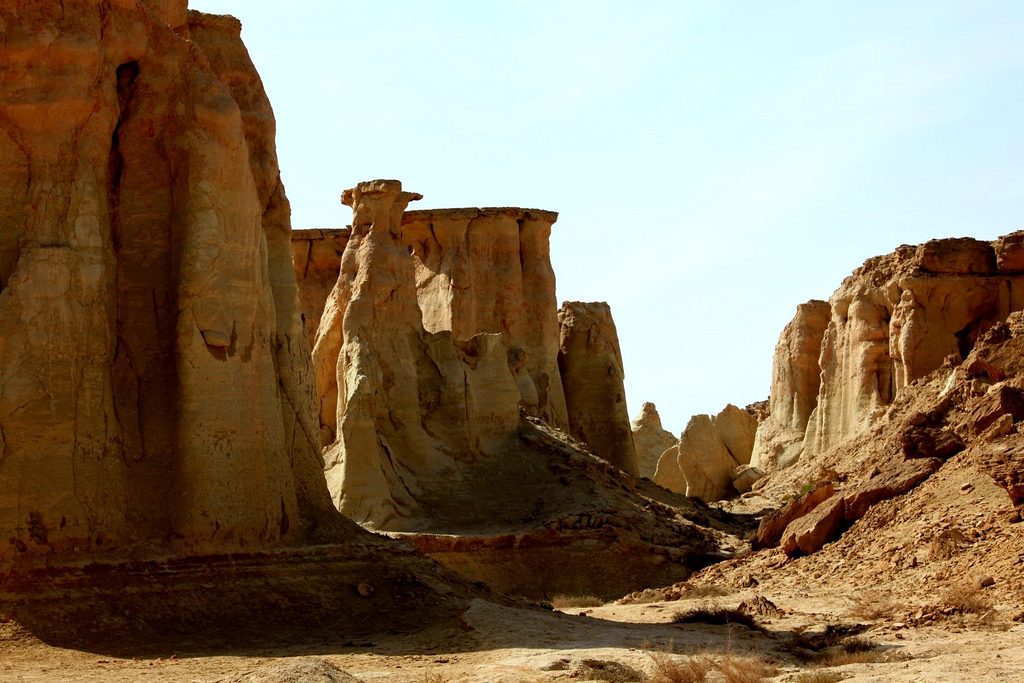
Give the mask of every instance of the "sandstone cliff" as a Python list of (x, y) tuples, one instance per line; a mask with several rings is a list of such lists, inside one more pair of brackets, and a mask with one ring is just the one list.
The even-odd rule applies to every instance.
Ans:
[[(531, 315), (545, 335), (529, 330), (521, 303), (531, 298), (511, 289), (495, 312), (487, 309), (475, 286), (496, 297), (502, 282), (513, 282), (530, 266), (520, 263), (514, 236), (521, 226), (509, 218), (511, 209), (402, 213), (415, 194), (403, 191), (398, 181), (378, 180), (362, 183), (342, 196), (354, 211), (351, 236), (342, 255), (338, 280), (326, 303), (313, 352), (325, 432), (337, 435), (324, 454), (329, 486), (334, 502), (346, 515), (368, 527), (399, 535), (459, 572), (499, 588), (537, 596), (556, 590), (588, 591), (608, 595), (673, 575), (685, 574), (717, 554), (721, 535), (700, 526), (714, 523), (701, 509), (681, 497), (658, 503), (664, 492), (649, 484), (641, 484), (536, 415), (545, 412), (528, 358), (552, 346), (551, 330), (539, 312)], [(607, 372), (608, 346), (583, 348), (601, 361), (599, 367), (580, 364), (576, 370)], [(629, 437), (621, 394), (621, 368), (617, 379), (623, 426)], [(471, 258), (461, 252), (480, 241)], [(505, 265), (490, 272), (488, 258)], [(467, 226), (468, 242), (454, 228)], [(474, 333), (475, 328), (503, 330)], [(596, 561), (605, 571), (591, 571)], [(546, 278), (542, 291), (552, 292)]]
[(664, 452), (658, 463), (654, 481), (668, 489), (708, 502), (717, 501), (737, 494), (735, 483), (739, 468), (749, 464), (757, 428), (757, 419), (748, 411), (729, 404), (717, 416), (699, 415), (692, 417), (676, 445)]
[(340, 271), (341, 257), (350, 236), (350, 229), (315, 229), (293, 230), (291, 240), (292, 260), (298, 285), (299, 306), (311, 349), (315, 342), (316, 334), (327, 300), (337, 281)]
[(798, 306), (794, 318), (781, 333), (774, 354), (768, 416), (759, 425), (751, 458), (751, 464), (770, 470), (790, 465), (799, 457), (808, 421), (817, 404), (820, 381), (819, 361), (822, 340), (830, 319), (830, 307), (826, 301), (812, 300)]
[(571, 434), (587, 443), (597, 455), (635, 476), (638, 472), (637, 461), (625, 400), (624, 372), (617, 334), (609, 306), (602, 302), (565, 302), (559, 310), (560, 339), (558, 360), (564, 387)]
[(166, 542), (177, 552), (261, 546), (299, 538), (329, 506), (321, 476), (306, 339), (297, 312), (289, 249), (288, 209), (275, 164), (273, 117), (234, 20), (186, 13), (186, 3), (125, 1), (109, 7), (84, 2), (28, 3), (0, 1), (5, 38), (0, 48), (0, 454), (0, 534), (0, 559)]
[(678, 441), (674, 435), (663, 429), (660, 417), (654, 404), (648, 402), (643, 404), (640, 415), (630, 422), (634, 446), (636, 451), (639, 475), (653, 479), (661, 455), (668, 449), (674, 447)]

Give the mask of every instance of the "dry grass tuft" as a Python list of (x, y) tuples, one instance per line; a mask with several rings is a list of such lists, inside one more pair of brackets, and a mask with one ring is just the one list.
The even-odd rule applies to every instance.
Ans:
[(905, 604), (897, 601), (892, 595), (876, 591), (868, 591), (853, 598), (853, 605), (849, 608), (848, 613), (855, 618), (874, 621), (893, 618), (905, 612), (907, 608)]
[(837, 683), (846, 677), (842, 674), (837, 672), (823, 671), (817, 671), (813, 672), (808, 672), (800, 674), (792, 679), (793, 683)]
[(616, 601), (619, 604), (644, 604), (656, 602), (685, 600), (703, 598), (720, 597), (732, 594), (734, 590), (718, 584), (710, 584), (697, 586), (684, 582), (669, 587), (646, 589), (625, 596)]
[(447, 683), (443, 675), (439, 673), (424, 672), (421, 677), (416, 681), (419, 683)]
[(710, 657), (704, 655), (681, 660), (673, 658), (670, 654), (663, 652), (648, 652), (653, 664), (654, 671), (647, 679), (648, 683), (701, 683), (706, 680), (707, 674), (715, 668), (715, 661)]
[(728, 656), (718, 662), (717, 667), (726, 683), (758, 683), (766, 679), (776, 676), (779, 672), (779, 667), (760, 659), (741, 659), (736, 657)]
[(587, 608), (592, 607), (599, 607), (605, 604), (603, 600), (593, 595), (556, 595), (551, 599), (549, 604), (555, 609)]
[(993, 610), (993, 604), (981, 590), (973, 586), (954, 586), (943, 593), (939, 600), (938, 608), (946, 612), (950, 611), (961, 614), (985, 615)]
[(588, 681), (599, 681), (607, 683), (637, 683), (645, 680), (644, 675), (630, 667), (616, 661), (592, 659), (584, 659), (579, 663), (570, 676), (577, 679)]

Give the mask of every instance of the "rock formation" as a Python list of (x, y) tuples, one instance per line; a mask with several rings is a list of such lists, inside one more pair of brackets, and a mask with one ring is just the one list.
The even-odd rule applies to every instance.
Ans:
[[(727, 498), (738, 493), (734, 483), (740, 467), (749, 465), (757, 426), (757, 419), (745, 410), (729, 404), (717, 416), (698, 415), (691, 418), (677, 445), (665, 451), (659, 461), (654, 481), (668, 489), (709, 502)], [(751, 475), (745, 474), (743, 480), (745, 485)]]
[(456, 341), (465, 341), (480, 333), (500, 333), (506, 346), (515, 351), (525, 370), (524, 406), (528, 412), (563, 430), (568, 428), (564, 394), (558, 367), (558, 322), (556, 317), (555, 278), (549, 256), (549, 238), (557, 213), (532, 209), (506, 208), (464, 208), (405, 212), (402, 221), (402, 240), (412, 251), (416, 272), (416, 288), (424, 329), (429, 332), (450, 332)]
[(0, 560), (170, 541), (174, 552), (251, 547), (298, 539), (330, 506), (322, 480), (307, 345), (296, 306), (289, 247), (288, 207), (277, 172), (273, 117), (258, 77), (240, 41), (238, 21), (186, 12), (186, 2), (127, 1), (102, 11), (93, 3), (69, 1), (62, 3), (0, 3), (0, 25), (5, 26), (0, 87), (0, 422), (4, 445), (0, 452)]
[(660, 417), (654, 403), (647, 402), (643, 404), (640, 415), (630, 422), (634, 446), (636, 451), (639, 475), (653, 479), (661, 455), (667, 450), (675, 446), (677, 442), (676, 437), (669, 432), (663, 429)]
[(820, 381), (819, 359), (822, 339), (830, 319), (830, 307), (826, 301), (812, 300), (798, 306), (794, 318), (784, 329), (779, 338), (773, 359), (771, 392), (769, 402), (769, 414), (758, 427), (750, 463), (755, 466), (767, 469), (786, 467), (798, 458), (809, 418), (817, 403)]
[(350, 235), (350, 229), (315, 229), (293, 230), (291, 240), (292, 260), (298, 285), (299, 306), (311, 349), (315, 342), (316, 334), (327, 300), (337, 281), (340, 271), (341, 258)]
[[(368, 527), (401, 536), (451, 568), (501, 589), (537, 596), (552, 590), (584, 590), (611, 595), (642, 583), (689, 572), (717, 553), (717, 534), (694, 524), (710, 522), (698, 508), (683, 499), (668, 505), (655, 501), (666, 494), (649, 483), (640, 483), (592, 454), (537, 415), (555, 404), (542, 400), (529, 358), (554, 345), (525, 324), (523, 302), (539, 297), (508, 290), (497, 312), (487, 310), (475, 286), (492, 296), (534, 267), (519, 260), (527, 240), (516, 241), (532, 221), (545, 244), (552, 213), (516, 210), (452, 210), (402, 213), (417, 195), (403, 191), (398, 181), (363, 182), (342, 196), (354, 212), (351, 235), (341, 259), (339, 278), (324, 307), (313, 354), (325, 434), (337, 435), (324, 454), (332, 500), (346, 515)], [(538, 302), (531, 319), (547, 330)], [(601, 373), (608, 376), (607, 355), (599, 355)], [(531, 250), (546, 265), (546, 248)], [(504, 265), (489, 272), (487, 258)], [(591, 346), (589, 352), (608, 353), (608, 347)], [(597, 562), (605, 571), (591, 571)]]
[(636, 455), (625, 401), (624, 372), (617, 334), (609, 306), (602, 302), (565, 302), (559, 310), (560, 340), (558, 359), (568, 411), (570, 433), (588, 444), (598, 456), (634, 475), (638, 473)]

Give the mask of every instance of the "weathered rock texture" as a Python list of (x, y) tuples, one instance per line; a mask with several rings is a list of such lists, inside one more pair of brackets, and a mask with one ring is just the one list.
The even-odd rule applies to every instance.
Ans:
[(817, 404), (820, 382), (819, 360), (822, 340), (830, 319), (830, 307), (826, 301), (812, 300), (798, 306), (794, 318), (784, 329), (779, 338), (773, 359), (772, 380), (768, 415), (758, 427), (751, 459), (753, 465), (768, 469), (786, 467), (798, 458), (809, 418)]
[(311, 349), (315, 342), (316, 334), (326, 302), (338, 279), (340, 268), (341, 258), (350, 235), (350, 229), (315, 229), (293, 230), (291, 240), (292, 260), (298, 285), (299, 305)]
[[(537, 387), (528, 364), (530, 332), (483, 311), (481, 299), (471, 291), (455, 293), (449, 280), (474, 284), (454, 266), (462, 241), (450, 241), (439, 217), (430, 235), (442, 234), (449, 247), (433, 246), (418, 220), (435, 214), (419, 212), (403, 219), (404, 206), (419, 196), (403, 191), (398, 181), (381, 180), (361, 183), (342, 198), (354, 211), (351, 236), (343, 254), (337, 283), (326, 302), (313, 353), (325, 433), (336, 435), (325, 454), (328, 484), (335, 503), (344, 513), (368, 527), (399, 534), (451, 568), (495, 586), (536, 596), (552, 590), (585, 590), (610, 595), (642, 583), (688, 572), (717, 553), (718, 536), (688, 519), (711, 523), (700, 508), (680, 498), (668, 506), (653, 499), (665, 494), (652, 485), (639, 483), (538, 417)], [(469, 334), (474, 325), (507, 327), (515, 343), (508, 343), (505, 332), (481, 332), (460, 340), (449, 326)], [(478, 252), (474, 259), (496, 259), (512, 268), (507, 249)], [(523, 297), (510, 293), (506, 320), (514, 320)], [(483, 290), (498, 296), (494, 276), (480, 275)], [(470, 243), (489, 234), (469, 227)], [(502, 267), (499, 282), (516, 280)], [(472, 210), (440, 215), (479, 216)], [(485, 263), (472, 263), (475, 272), (486, 273)], [(608, 571), (587, 572), (597, 563)]]
[[(941, 366), (946, 358), (964, 359), (981, 333), (1024, 306), (1024, 275), (1020, 270), (1024, 233), (1013, 233), (991, 243), (967, 238), (934, 240), (918, 246), (902, 246), (889, 255), (872, 258), (848, 277), (830, 299), (827, 316), (822, 302), (804, 303), (781, 336), (774, 361), (771, 412), (759, 430), (753, 461), (768, 470), (790, 466), (799, 458), (825, 452), (875, 424), (902, 390)], [(820, 343), (816, 364), (811, 362)]]
[(654, 481), (668, 489), (709, 502), (727, 498), (737, 493), (734, 481), (741, 466), (749, 465), (757, 426), (757, 419), (747, 411), (729, 404), (717, 416), (699, 415), (692, 417), (676, 446), (665, 451), (659, 461)]
[(0, 243), (0, 434), (0, 559), (170, 540), (182, 552), (260, 546), (297, 538), (329, 504), (322, 482), (307, 342), (297, 311), (289, 244), (288, 207), (276, 168), (273, 116), (233, 19), (186, 13), (186, 2), (32, 3), (0, 1)]
[(480, 333), (500, 333), (506, 346), (514, 350), (518, 362), (525, 368), (524, 406), (528, 412), (563, 430), (569, 427), (558, 364), (558, 321), (556, 317), (555, 276), (550, 262), (549, 245), (551, 229), (558, 216), (556, 212), (514, 208), (463, 208), (405, 212), (402, 221), (402, 240), (412, 251), (416, 274), (416, 292), (426, 332), (450, 332), (456, 341), (465, 341)]
[(634, 446), (636, 451), (639, 475), (653, 478), (660, 458), (663, 453), (676, 445), (677, 440), (674, 435), (663, 429), (660, 416), (654, 404), (648, 402), (643, 404), (640, 414), (630, 424)]
[(572, 435), (586, 442), (596, 454), (635, 476), (638, 472), (636, 454), (625, 399), (624, 372), (617, 334), (608, 304), (601, 302), (565, 302), (559, 310), (560, 339), (558, 359), (562, 377), (569, 418), (569, 430)]

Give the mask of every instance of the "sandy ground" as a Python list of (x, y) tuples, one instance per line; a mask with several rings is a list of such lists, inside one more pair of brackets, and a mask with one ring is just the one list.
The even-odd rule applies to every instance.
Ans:
[[(821, 592), (764, 591), (758, 587), (715, 598), (702, 597), (677, 601), (567, 609), (567, 613), (523, 610), (475, 600), (467, 610), (457, 631), (376, 637), (359, 642), (343, 641), (260, 652), (190, 655), (186, 651), (149, 659), (127, 659), (53, 647), (41, 642), (12, 623), (0, 624), (0, 681), (128, 681), (147, 680), (204, 682), (227, 681), (271, 663), (311, 656), (327, 661), (365, 681), (466, 682), (588, 680), (576, 671), (584, 659), (620, 662), (641, 672), (653, 671), (653, 653), (668, 653), (680, 660), (704, 654), (717, 658), (766, 659), (781, 666), (776, 676), (764, 680), (799, 681), (801, 673), (817, 669), (794, 658), (791, 645), (795, 635), (819, 633), (829, 624), (861, 624), (868, 629), (856, 636), (875, 645), (866, 662), (848, 664), (828, 669), (852, 681), (1019, 681), (1024, 670), (1024, 627), (996, 608), (983, 625), (955, 617), (922, 628), (889, 621), (873, 622), (852, 617), (849, 596)], [(757, 617), (763, 632), (739, 626), (669, 623), (678, 611), (713, 605), (733, 607), (756, 593), (773, 601), (784, 613), (774, 617)]]

